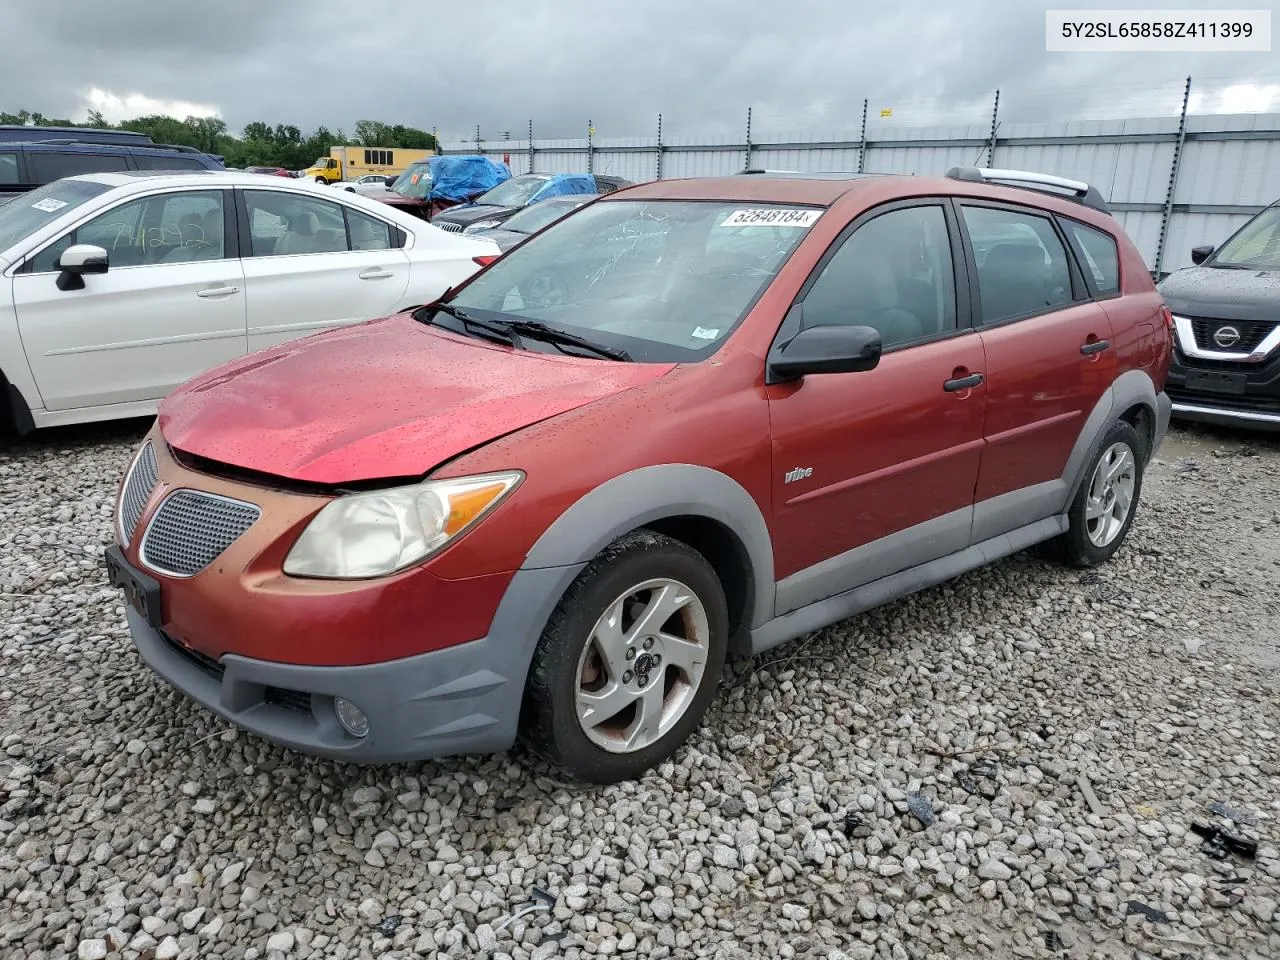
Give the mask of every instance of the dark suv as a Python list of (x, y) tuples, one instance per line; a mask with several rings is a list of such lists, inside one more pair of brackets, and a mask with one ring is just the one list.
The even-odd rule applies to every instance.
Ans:
[(1193, 266), (1171, 273), (1158, 286), (1174, 316), (1176, 347), (1167, 385), (1175, 417), (1186, 420), (1280, 431), (1280, 200), (1257, 214), (1219, 247), (1203, 246), (1192, 249)]
[(146, 134), (92, 129), (0, 125), (0, 203), (42, 185), (67, 177), (87, 173), (120, 172), (134, 170), (224, 170), (221, 158), (187, 146), (154, 143)]
[(758, 176), (656, 181), (599, 197), (530, 237), (428, 306), (260, 352), (205, 373), (170, 394), (123, 479), (107, 564), (142, 659), (177, 689), (238, 726), (307, 752), (369, 762), (505, 750), (517, 736), (576, 776), (604, 782), (634, 777), (668, 757), (695, 728), (718, 689), (726, 654), (751, 655), (1036, 544), (1080, 567), (1104, 563), (1123, 544), (1139, 505), (1144, 470), (1168, 426), (1169, 316), (1138, 251), (1087, 184), (1038, 175), (968, 169), (944, 178), (892, 176), (815, 179)]

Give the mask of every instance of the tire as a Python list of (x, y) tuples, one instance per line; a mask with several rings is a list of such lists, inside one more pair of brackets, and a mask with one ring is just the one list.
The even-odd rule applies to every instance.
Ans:
[[(1145, 467), (1143, 444), (1136, 430), (1127, 422), (1117, 421), (1106, 432), (1085, 473), (1085, 477), (1068, 510), (1069, 529), (1046, 544), (1046, 553), (1053, 559), (1074, 567), (1095, 567), (1109, 560), (1124, 542), (1132, 525), (1140, 499)], [(1100, 520), (1089, 517), (1096, 509), (1095, 493), (1102, 492), (1101, 505), (1118, 502), (1128, 491), (1129, 503), (1120, 519), (1110, 509)], [(1116, 483), (1107, 486), (1104, 473), (1110, 468), (1114, 469), (1125, 452), (1128, 458), (1128, 468), (1122, 466), (1119, 479), (1129, 476), (1130, 484)]]
[(316, 183), (323, 185), (327, 185), (327, 180), (322, 177), (316, 177), (315, 179)]
[[(526, 746), (573, 778), (603, 784), (635, 779), (671, 756), (698, 726), (716, 692), (727, 649), (728, 615), (723, 589), (713, 569), (703, 556), (677, 540), (643, 529), (621, 537), (590, 562), (566, 592), (550, 618), (533, 655), (522, 711), (519, 736)], [(600, 698), (592, 718), (579, 719), (579, 696)], [(641, 624), (642, 615), (660, 616), (672, 611), (661, 623)], [(616, 615), (619, 628), (609, 638), (609, 623)]]

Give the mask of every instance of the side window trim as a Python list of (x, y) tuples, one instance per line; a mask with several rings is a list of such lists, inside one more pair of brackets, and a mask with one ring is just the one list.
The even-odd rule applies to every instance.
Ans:
[(816, 263), (797, 292), (780, 324), (768, 351), (770, 357), (799, 332), (799, 312), (795, 308), (803, 303), (827, 265), (854, 232), (879, 216), (914, 207), (935, 206), (941, 208), (947, 227), (952, 263), (952, 272), (955, 295), (956, 326), (952, 330), (885, 348), (883, 352), (887, 354), (972, 333), (974, 328), (970, 291), (971, 281), (966, 271), (961, 232), (949, 198), (945, 195), (931, 195), (890, 200), (863, 211), (847, 224), (831, 242)]
[[(1058, 220), (1062, 233), (1067, 239), (1072, 254), (1079, 264), (1082, 281), (1086, 288), (1091, 301), (1102, 301), (1120, 298), (1124, 287), (1124, 266), (1120, 253), (1119, 244), (1110, 233), (1079, 220), (1058, 214), (1054, 218)], [(1091, 270), (1085, 268), (1087, 258), (1075, 231), (1067, 228), (1068, 222), (1102, 234), (1108, 237), (1116, 247), (1117, 290), (1104, 293), (1097, 285)]]
[[(969, 275), (970, 299), (973, 327), (980, 330), (993, 329), (1069, 309), (1092, 301), (1071, 245), (1055, 213), (1040, 208), (1005, 202), (965, 197), (950, 198), (961, 233)], [(983, 323), (983, 311), (975, 253), (963, 215), (964, 207), (995, 209), (1046, 220), (1054, 234), (1062, 245), (1066, 257), (1072, 293), (1071, 301), (1043, 309), (989, 323)]]

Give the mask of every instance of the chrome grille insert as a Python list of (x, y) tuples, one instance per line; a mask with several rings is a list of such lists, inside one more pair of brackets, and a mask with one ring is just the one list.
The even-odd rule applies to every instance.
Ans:
[(180, 489), (167, 496), (150, 520), (142, 539), (140, 558), (145, 565), (160, 573), (176, 577), (191, 577), (202, 571), (238, 539), (261, 515), (261, 509), (253, 504), (191, 489)]
[(119, 531), (122, 543), (126, 545), (131, 542), (147, 502), (156, 485), (158, 477), (157, 464), (153, 445), (149, 440), (136, 457), (128, 472), (123, 485), (118, 511)]

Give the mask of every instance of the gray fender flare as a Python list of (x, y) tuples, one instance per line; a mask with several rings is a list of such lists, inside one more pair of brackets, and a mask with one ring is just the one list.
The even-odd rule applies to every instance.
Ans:
[(530, 550), (522, 566), (523, 570), (584, 564), (619, 537), (636, 528), (658, 520), (682, 516), (697, 516), (718, 521), (734, 534), (742, 546), (750, 566), (748, 573), (754, 584), (752, 609), (748, 612), (751, 628), (773, 617), (775, 586), (772, 542), (765, 520), (755, 501), (739, 483), (722, 472), (691, 464), (669, 464), (644, 467), (613, 478), (581, 497), (547, 528)]
[[(1153, 426), (1158, 434), (1161, 415), (1158, 393), (1150, 376), (1144, 369), (1134, 369), (1121, 374), (1101, 397), (1090, 413), (1068, 458), (1063, 477), (1067, 486), (1065, 500), (1061, 508), (1064, 512), (1068, 509), (1080, 486), (1085, 480), (1088, 466), (1098, 451), (1104, 434), (1123, 412), (1140, 403), (1147, 407), (1152, 418)], [(1153, 441), (1158, 440), (1158, 436), (1153, 436)]]

